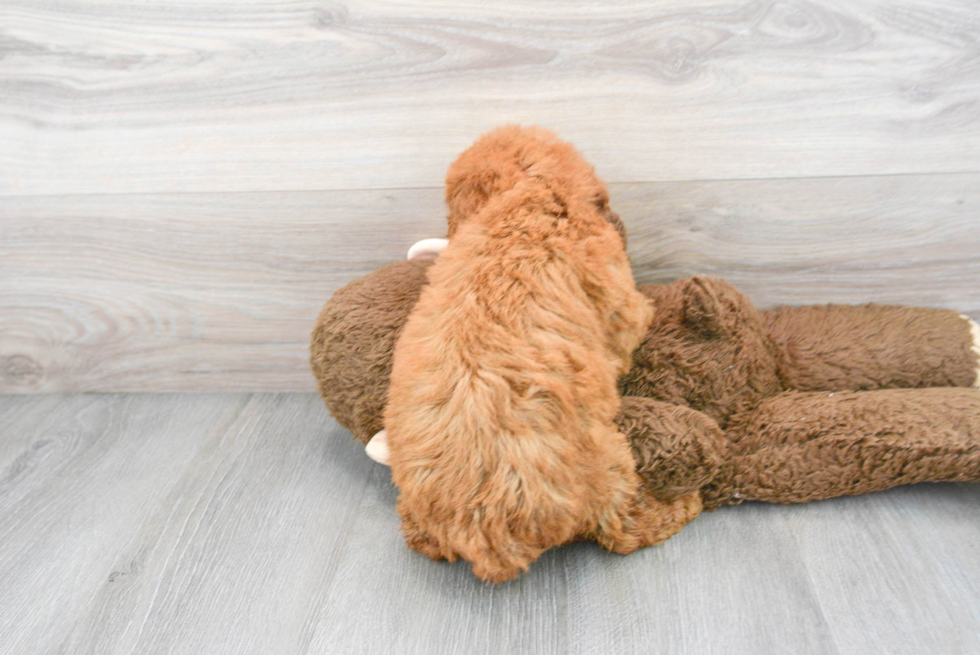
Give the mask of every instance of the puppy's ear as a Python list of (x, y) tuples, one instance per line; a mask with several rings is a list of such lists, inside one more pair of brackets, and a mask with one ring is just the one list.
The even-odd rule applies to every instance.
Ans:
[(623, 247), (625, 250), (627, 247), (627, 238), (625, 226), (617, 213), (611, 210), (607, 205), (600, 206), (600, 210), (603, 211), (605, 217), (608, 222), (611, 223), (618, 233), (622, 241)]
[(477, 212), (485, 205), (489, 197), (489, 192), (482, 186), (478, 184), (470, 185), (450, 178), (447, 182), (446, 200), (449, 210), (447, 217), (448, 227), (448, 236), (451, 238), (462, 222)]
[(624, 250), (627, 246), (627, 238), (625, 226), (622, 221), (619, 215), (610, 208), (608, 191), (600, 181), (596, 180), (599, 187), (596, 192), (593, 202), (605, 219), (615, 228), (621, 239)]

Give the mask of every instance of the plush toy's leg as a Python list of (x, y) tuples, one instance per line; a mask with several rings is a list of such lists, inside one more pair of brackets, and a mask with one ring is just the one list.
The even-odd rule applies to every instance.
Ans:
[(980, 331), (970, 319), (950, 310), (871, 305), (857, 306), (828, 305), (785, 308), (762, 313), (777, 350), (780, 377), (786, 388), (804, 391), (936, 387), (968, 387), (977, 385), (980, 366)]
[(931, 388), (864, 392), (814, 393), (788, 392), (769, 399), (749, 414), (735, 417), (728, 428), (729, 450), (718, 476), (704, 491), (706, 508), (746, 500), (793, 503), (882, 490), (904, 484), (931, 481), (980, 481), (980, 390), (956, 388)]

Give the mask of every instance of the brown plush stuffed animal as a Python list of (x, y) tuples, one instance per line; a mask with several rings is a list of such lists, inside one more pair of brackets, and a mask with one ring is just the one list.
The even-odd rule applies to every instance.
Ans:
[[(969, 319), (949, 310), (880, 306), (814, 306), (758, 312), (744, 295), (722, 280), (695, 277), (664, 286), (644, 285), (638, 289), (654, 302), (655, 318), (619, 385), (622, 400), (616, 424), (628, 436), (645, 494), (663, 504), (696, 492), (707, 509), (748, 500), (788, 503), (877, 491), (903, 484), (928, 481), (980, 481), (980, 391), (974, 388), (980, 381), (980, 329)], [(433, 259), (416, 258), (386, 266), (338, 290), (322, 310), (312, 335), (311, 362), (324, 401), (337, 421), (384, 458), (381, 434), (395, 343), (427, 281), (426, 273)], [(432, 250), (432, 243), (422, 243), (411, 255)]]

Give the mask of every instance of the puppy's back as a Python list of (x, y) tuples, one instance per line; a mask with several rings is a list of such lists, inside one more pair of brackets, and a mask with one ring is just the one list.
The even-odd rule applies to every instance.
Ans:
[(579, 195), (547, 179), (531, 177), (492, 197), (455, 231), (449, 245), (429, 271), (430, 280), (408, 322), (396, 348), (386, 415), (393, 479), (400, 489), (399, 507), (409, 544), (432, 557), (468, 559), (480, 577), (496, 580), (512, 577), (548, 548), (592, 531), (616, 498), (632, 495), (634, 482), (629, 447), (611, 425), (619, 404), (615, 385), (650, 318), (647, 302), (635, 289), (619, 235), (605, 219), (590, 192)]

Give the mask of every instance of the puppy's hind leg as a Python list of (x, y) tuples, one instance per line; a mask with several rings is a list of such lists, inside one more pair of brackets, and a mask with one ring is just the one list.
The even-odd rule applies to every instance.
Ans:
[(642, 547), (659, 544), (676, 534), (701, 512), (703, 506), (700, 492), (696, 491), (678, 497), (669, 501), (660, 501), (645, 492), (634, 469), (635, 464), (631, 454), (628, 461), (619, 466), (613, 467), (613, 472), (619, 471), (619, 479), (612, 482), (612, 501), (601, 515), (594, 538), (607, 549), (622, 554), (628, 554)]
[(700, 492), (695, 491), (666, 502), (658, 500), (642, 492), (636, 500), (632, 517), (632, 534), (636, 540), (635, 546), (631, 543), (623, 543), (624, 548), (614, 547), (614, 551), (623, 554), (627, 554), (638, 548), (662, 543), (679, 532), (683, 527), (700, 513), (703, 507)]
[(414, 518), (408, 504), (399, 498), (397, 509), (402, 519), (401, 528), (407, 544), (410, 548), (436, 561), (448, 559), (453, 562), (455, 558), (451, 553), (447, 556), (436, 539), (432, 538), (418, 523)]

